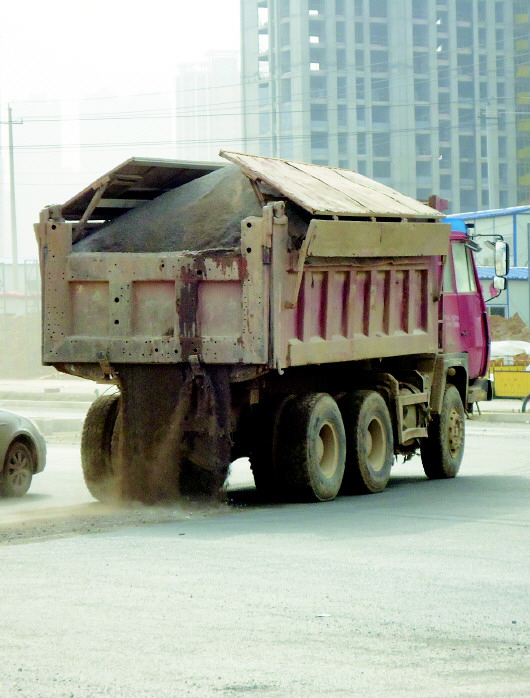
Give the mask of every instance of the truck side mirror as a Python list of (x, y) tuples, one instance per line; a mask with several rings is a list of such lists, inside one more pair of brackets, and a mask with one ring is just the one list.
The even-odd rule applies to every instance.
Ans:
[(507, 285), (506, 278), (504, 277), (499, 276), (495, 275), (493, 281), (493, 288), (496, 290), (500, 291), (504, 291), (505, 290)]
[(502, 240), (497, 240), (495, 243), (495, 275), (501, 277), (505, 277), (509, 271), (509, 248), (507, 243)]

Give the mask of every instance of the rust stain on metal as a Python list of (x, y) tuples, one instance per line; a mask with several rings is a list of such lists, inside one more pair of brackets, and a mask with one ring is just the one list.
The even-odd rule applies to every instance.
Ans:
[(179, 339), (181, 347), (182, 361), (188, 361), (189, 357), (193, 355), (201, 356), (203, 352), (203, 341), (202, 337), (186, 337), (181, 335)]
[(176, 308), (179, 319), (179, 334), (184, 337), (196, 336), (196, 328), (198, 301), (197, 273), (188, 267), (182, 267), (180, 271), (180, 277), (183, 283), (181, 288), (180, 295), (176, 303)]
[(190, 262), (189, 265), (181, 267), (179, 278), (185, 283), (195, 283), (207, 278), (207, 269), (205, 260), (203, 256), (199, 255), (190, 258)]
[(207, 271), (206, 262), (213, 263), (224, 274), (229, 275), (235, 266), (239, 272), (239, 278), (246, 278), (246, 260), (242, 259), (241, 255), (239, 251), (230, 250), (228, 253), (222, 250), (215, 250), (213, 251), (208, 251), (207, 255), (194, 257), (196, 273), (200, 269), (203, 273), (198, 275), (207, 278)]
[(249, 279), (248, 265), (246, 257), (242, 256), (237, 256), (236, 260), (239, 270), (239, 278), (243, 281)]

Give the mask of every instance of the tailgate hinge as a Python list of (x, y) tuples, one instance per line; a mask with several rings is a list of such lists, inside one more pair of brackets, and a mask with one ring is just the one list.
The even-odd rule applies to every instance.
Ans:
[(101, 352), (97, 354), (97, 359), (102, 372), (104, 377), (104, 381), (113, 381), (117, 377), (117, 373), (111, 366), (108, 360), (108, 355)]

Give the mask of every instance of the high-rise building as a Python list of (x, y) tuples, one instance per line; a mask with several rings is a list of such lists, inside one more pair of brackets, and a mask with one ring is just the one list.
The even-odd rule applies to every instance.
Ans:
[(242, 72), (246, 150), (262, 154), (352, 168), (421, 200), (435, 193), (448, 200), (452, 212), (526, 204), (530, 197), (530, 69), (528, 0), (285, 0), (242, 0)]
[(530, 5), (529, 0), (514, 0), (514, 52), (515, 74), (515, 101), (517, 136), (517, 160), (518, 194), (519, 204), (530, 203)]

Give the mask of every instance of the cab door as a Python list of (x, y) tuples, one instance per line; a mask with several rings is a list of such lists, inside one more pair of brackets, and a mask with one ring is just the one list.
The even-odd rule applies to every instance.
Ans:
[(460, 351), (468, 354), (469, 368), (469, 377), (473, 379), (484, 374), (487, 357), (487, 322), (486, 313), (482, 296), (478, 288), (472, 256), (472, 252), (463, 240), (453, 240), (451, 244), (459, 319), (460, 339)]
[(458, 302), (458, 297), (455, 290), (454, 266), (451, 249), (450, 249), (445, 261), (443, 272), (443, 306), (442, 341), (441, 345), (444, 353), (460, 353), (462, 350), (460, 328), (460, 312)]

